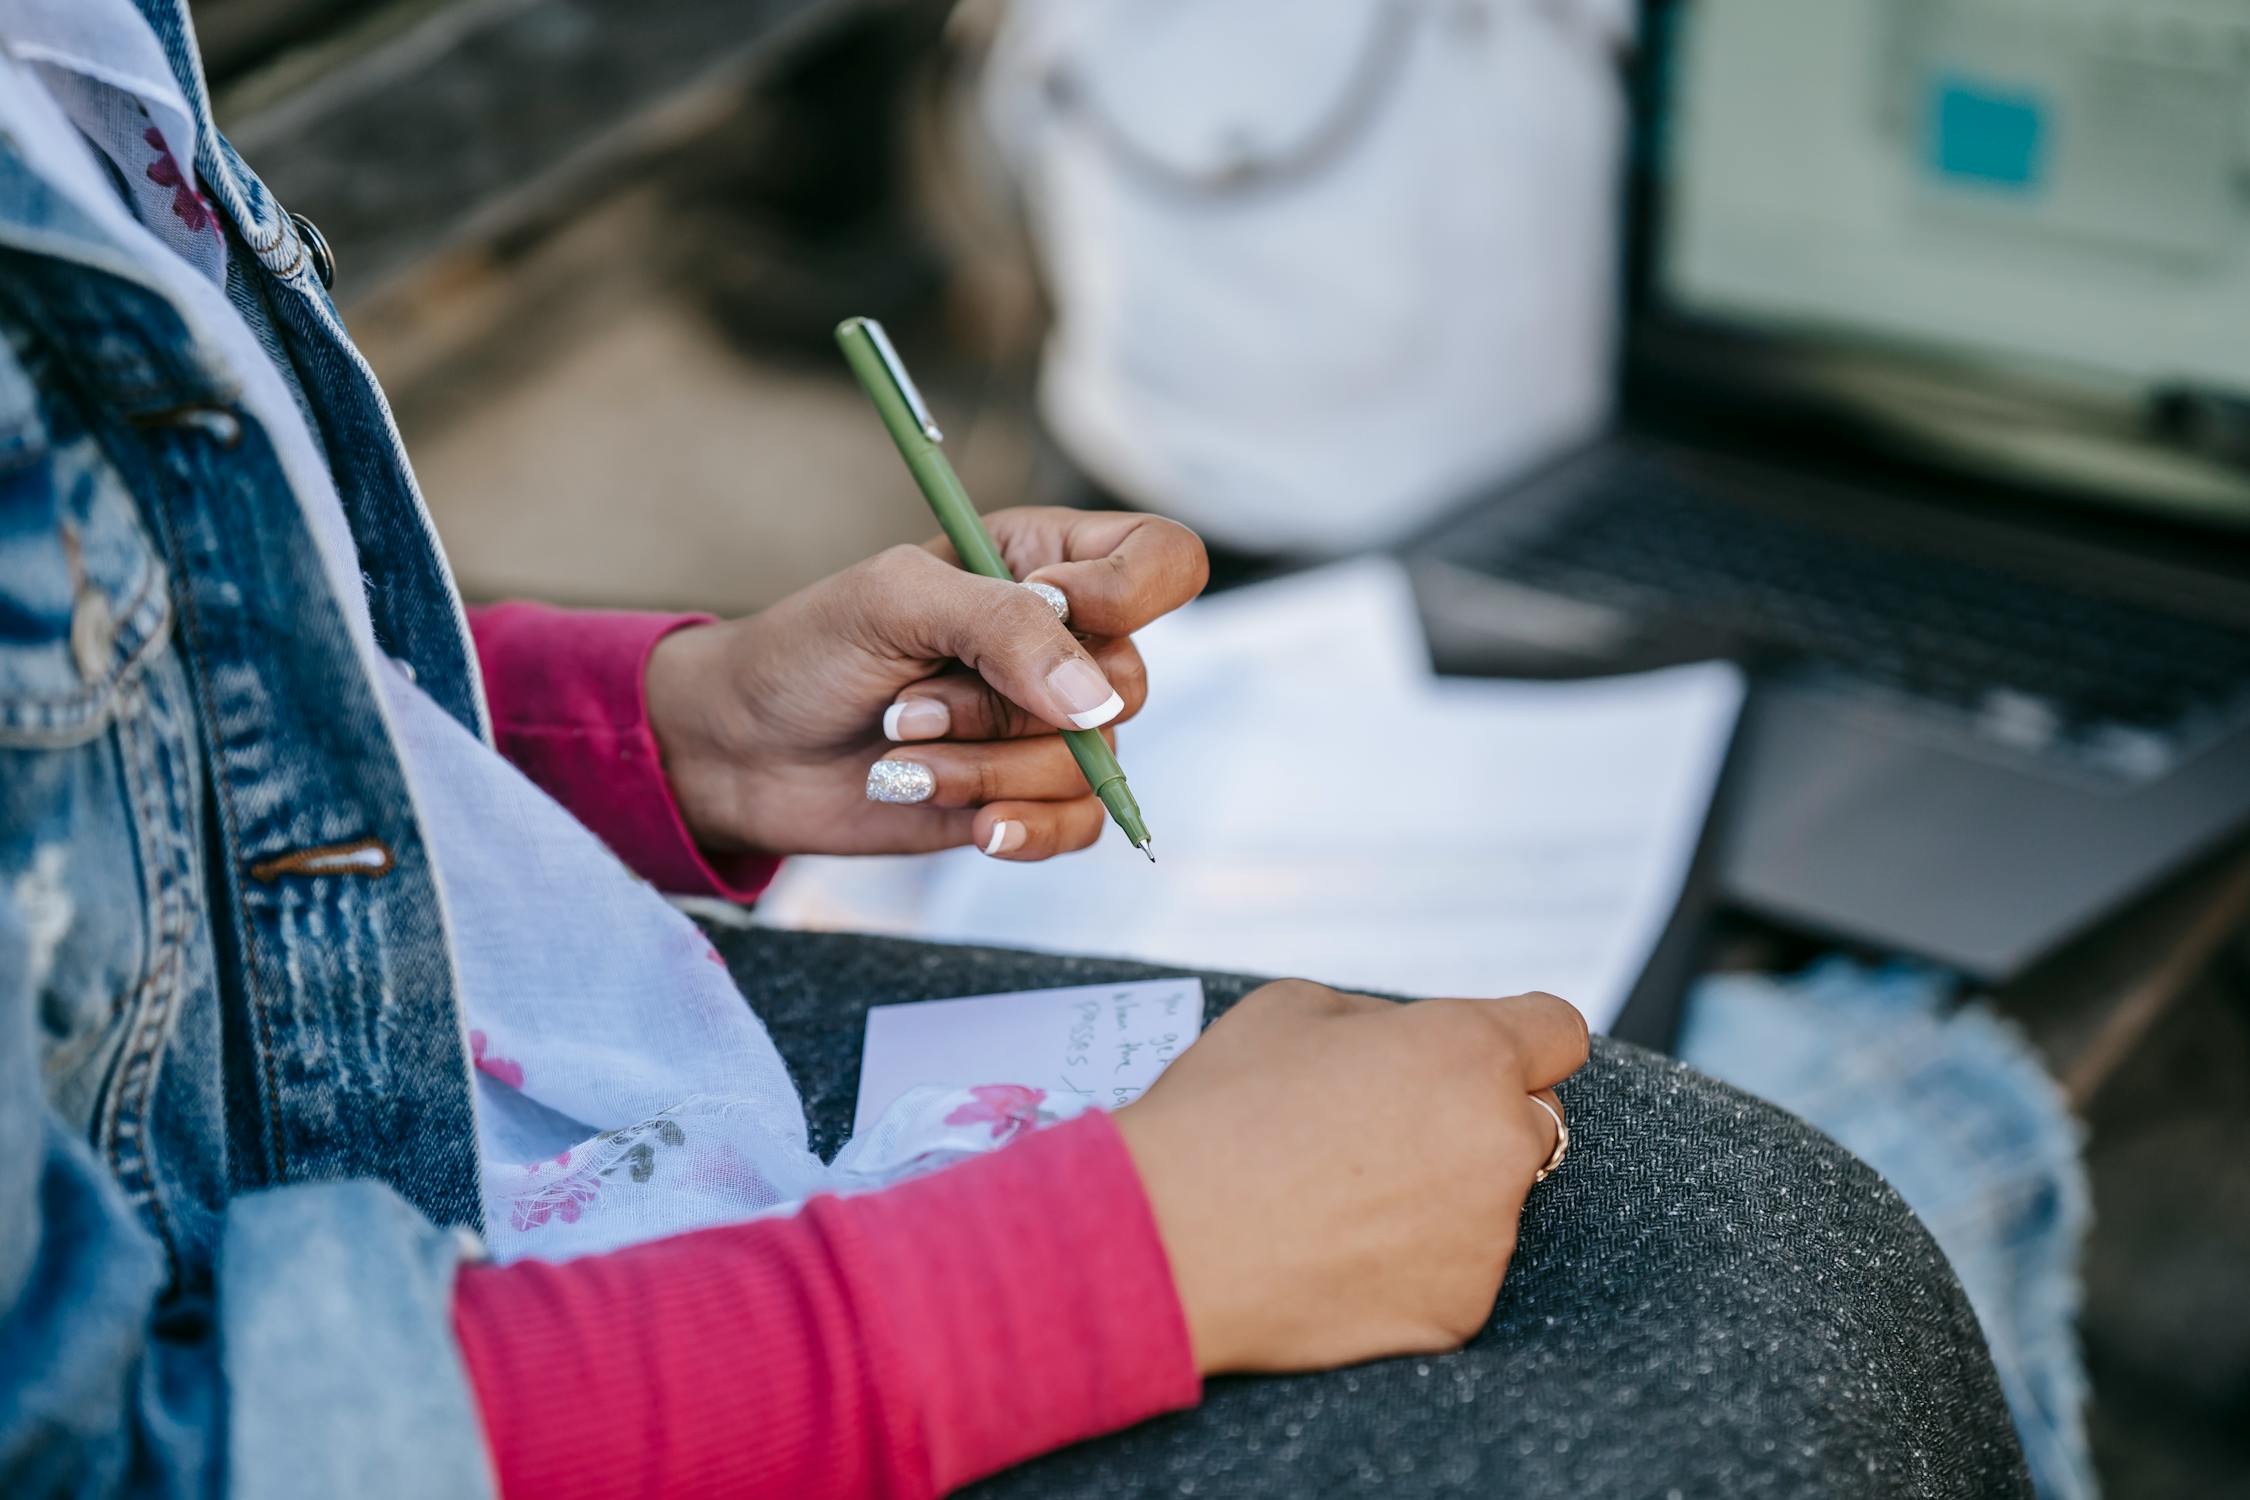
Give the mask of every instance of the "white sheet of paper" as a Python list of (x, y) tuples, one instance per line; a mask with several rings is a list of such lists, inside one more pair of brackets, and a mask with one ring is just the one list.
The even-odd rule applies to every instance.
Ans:
[(1226, 594), (1158, 623), (1138, 638), (1154, 685), (1148, 710), (1121, 731), (1120, 752), (1152, 830), (1158, 865), (1149, 868), (1113, 829), (1092, 852), (1041, 864), (1010, 864), (964, 850), (932, 859), (793, 861), (759, 906), (759, 921), (1130, 957), (1189, 967), (1291, 975), (1408, 994), (1486, 995), (1545, 988), (1574, 1001), (1598, 1030), (1613, 1023), (1676, 907), (1744, 697), (1741, 673), (1721, 662), (1580, 683), (1442, 681), (1430, 675), (1408, 580), (1394, 563), (1360, 561)]
[(1185, 978), (1039, 990), (870, 1008), (867, 1017), (853, 1134), (862, 1134), (902, 1093), (921, 1085), (961, 1088), (994, 1083), (1013, 1083), (1046, 1089), (1052, 1096), (1083, 1095), (1110, 1109), (1135, 1100), (1201, 1029), (1205, 999), (1199, 979)]

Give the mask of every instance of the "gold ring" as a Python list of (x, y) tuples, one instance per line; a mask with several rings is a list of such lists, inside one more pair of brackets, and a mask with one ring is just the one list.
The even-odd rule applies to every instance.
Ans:
[(1538, 1095), (1528, 1095), (1530, 1101), (1547, 1113), (1554, 1122), (1557, 1130), (1557, 1141), (1550, 1157), (1534, 1174), (1534, 1184), (1545, 1181), (1563, 1162), (1570, 1143), (1570, 1131), (1560, 1112)]

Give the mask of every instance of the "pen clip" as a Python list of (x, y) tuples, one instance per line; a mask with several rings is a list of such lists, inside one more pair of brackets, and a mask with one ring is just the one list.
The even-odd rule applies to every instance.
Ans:
[(921, 432), (932, 442), (942, 442), (942, 434), (914, 382), (904, 366), (882, 325), (877, 320), (862, 318), (861, 322), (880, 360), (891, 377)]

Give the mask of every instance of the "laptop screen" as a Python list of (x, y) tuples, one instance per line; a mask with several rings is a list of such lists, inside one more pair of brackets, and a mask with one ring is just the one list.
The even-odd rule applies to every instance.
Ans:
[[(1843, 355), (1907, 359), (2009, 390), (2039, 390), (2149, 417), (2184, 404), (2250, 430), (2250, 2), (2220, 0), (1684, 0), (1657, 10), (1663, 106), (1655, 125), (1664, 212), (1652, 290), (1662, 311)], [(2238, 472), (2214, 478), (2205, 502), (2226, 505)]]

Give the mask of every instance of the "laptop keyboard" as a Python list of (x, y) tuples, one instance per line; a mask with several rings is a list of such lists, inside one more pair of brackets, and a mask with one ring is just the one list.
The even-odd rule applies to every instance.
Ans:
[(1489, 572), (1542, 590), (1722, 632), (1792, 675), (1846, 679), (1931, 709), (1993, 746), (2131, 782), (2159, 776), (2196, 747), (2250, 719), (2250, 633), (2040, 583), (1966, 560), (1886, 549), (1713, 497), (1698, 478), (1658, 459), (1622, 462), (1597, 478), (1544, 534), (1513, 538), (1500, 554), (1477, 560)]

